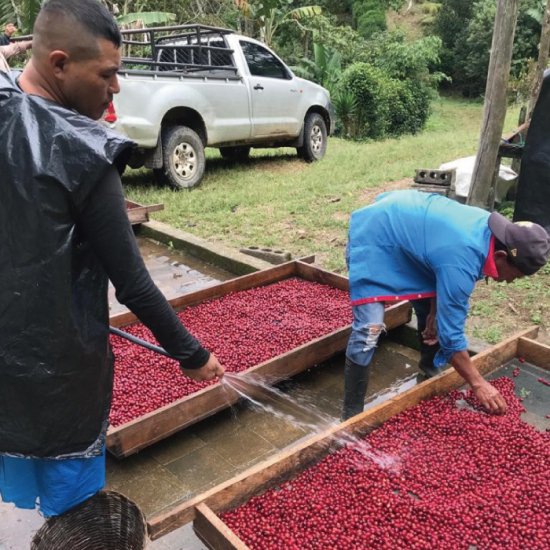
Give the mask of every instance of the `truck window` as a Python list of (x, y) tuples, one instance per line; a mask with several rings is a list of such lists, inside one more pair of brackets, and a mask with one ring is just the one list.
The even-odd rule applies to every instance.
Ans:
[(241, 46), (248, 66), (252, 76), (257, 76), (284, 79), (290, 79), (291, 77), (285, 66), (270, 52), (261, 46), (247, 41), (240, 41)]

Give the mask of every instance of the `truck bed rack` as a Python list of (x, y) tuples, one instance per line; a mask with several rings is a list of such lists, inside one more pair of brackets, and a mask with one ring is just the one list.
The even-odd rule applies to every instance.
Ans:
[[(228, 78), (238, 78), (238, 71), (232, 56), (233, 50), (227, 46), (224, 35), (234, 32), (227, 29), (195, 24), (121, 30), (123, 37), (122, 43), (124, 52), (131, 52), (138, 50), (138, 55), (123, 55), (121, 72), (132, 73), (136, 71), (162, 72), (164, 75), (177, 74), (222, 72)], [(142, 41), (136, 38), (143, 37)]]

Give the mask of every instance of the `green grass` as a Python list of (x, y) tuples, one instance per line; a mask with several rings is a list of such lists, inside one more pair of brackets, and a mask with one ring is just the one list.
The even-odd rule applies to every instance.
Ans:
[[(216, 150), (208, 150), (206, 174), (201, 186), (189, 191), (176, 191), (154, 184), (151, 172), (146, 170), (131, 171), (123, 177), (128, 198), (143, 204), (165, 203), (165, 211), (153, 213), (153, 218), (202, 237), (234, 247), (253, 246), (282, 248), (295, 256), (316, 254), (317, 262), (332, 271), (344, 272), (344, 251), (349, 216), (352, 211), (371, 201), (380, 190), (392, 187), (392, 183), (413, 177), (416, 168), (437, 168), (441, 163), (474, 154), (477, 149), (482, 112), (482, 103), (442, 97), (433, 104), (433, 112), (424, 131), (420, 134), (377, 142), (352, 142), (334, 138), (330, 139), (326, 157), (319, 163), (307, 164), (296, 158), (295, 150), (287, 149), (254, 151), (250, 161), (239, 164), (230, 164), (222, 159)], [(550, 265), (540, 273), (508, 285), (495, 283), (478, 285), (471, 300), (471, 310), (467, 328), (468, 333), (494, 343), (526, 326), (535, 324), (547, 327), (550, 311)], [(517, 126), (518, 109), (509, 109), (504, 131), (508, 132)]]
[[(154, 214), (154, 218), (204, 238), (208, 238), (236, 247), (248, 246), (279, 247), (290, 251), (294, 256), (315, 253), (328, 269), (340, 271), (344, 268), (342, 253), (345, 241), (349, 213), (373, 199), (364, 192), (379, 187), (386, 183), (414, 176), (416, 168), (435, 168), (444, 162), (475, 153), (482, 110), (481, 103), (442, 98), (436, 101), (425, 131), (417, 135), (376, 142), (351, 142), (336, 138), (330, 139), (326, 157), (319, 163), (307, 164), (297, 158), (294, 149), (256, 150), (248, 162), (235, 165), (224, 161), (215, 150), (208, 150), (206, 175), (200, 186), (192, 190), (175, 191), (154, 185), (151, 172), (144, 169), (127, 173), (124, 178), (128, 198), (143, 204), (164, 203), (165, 211)], [(518, 116), (512, 112), (511, 119), (516, 120)], [(516, 125), (511, 122), (507, 127), (512, 128)]]

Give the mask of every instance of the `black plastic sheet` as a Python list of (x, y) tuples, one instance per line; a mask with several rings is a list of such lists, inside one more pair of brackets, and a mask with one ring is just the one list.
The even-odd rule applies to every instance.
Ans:
[(514, 215), (514, 221), (531, 221), (540, 224), (550, 233), (550, 71), (547, 71), (544, 77), (541, 89), (531, 120), (522, 157)]
[(123, 160), (132, 143), (109, 131), (98, 123), (43, 98), (22, 93), (16, 82), (17, 72), (0, 75), (0, 454), (41, 457), (94, 456), (100, 454), (109, 409), (113, 375), (113, 361), (108, 342), (108, 326), (107, 277), (88, 243), (79, 236), (77, 221), (78, 213), (96, 184), (112, 165)]

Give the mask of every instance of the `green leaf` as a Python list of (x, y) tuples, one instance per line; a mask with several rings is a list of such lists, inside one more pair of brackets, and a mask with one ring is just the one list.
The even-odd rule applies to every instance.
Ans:
[(120, 25), (125, 25), (135, 23), (139, 21), (146, 26), (169, 23), (176, 20), (176, 14), (165, 12), (143, 12), (139, 13), (129, 13), (115, 18)]
[(320, 15), (322, 12), (322, 8), (316, 4), (312, 6), (307, 6), (296, 8), (290, 11), (286, 15), (286, 17), (291, 19), (298, 20), (308, 17), (312, 17), (316, 15)]

